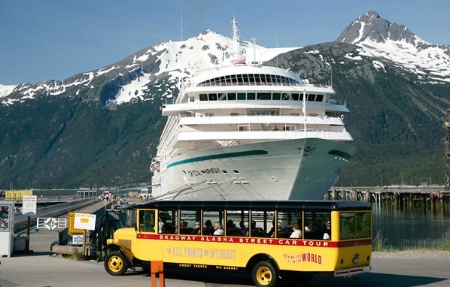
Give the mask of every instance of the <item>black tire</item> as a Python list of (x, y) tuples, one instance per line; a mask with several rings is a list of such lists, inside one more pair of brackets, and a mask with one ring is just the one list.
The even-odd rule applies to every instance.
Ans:
[(269, 261), (261, 261), (256, 264), (255, 265), (252, 270), (252, 279), (256, 287), (272, 287), (276, 286), (278, 278), (277, 270), (274, 267)]
[(105, 258), (104, 265), (104, 266), (107, 272), (111, 275), (117, 276), (122, 275), (127, 271), (128, 267), (128, 266), (124, 257), (121, 252), (117, 251), (115, 251), (108, 253)]

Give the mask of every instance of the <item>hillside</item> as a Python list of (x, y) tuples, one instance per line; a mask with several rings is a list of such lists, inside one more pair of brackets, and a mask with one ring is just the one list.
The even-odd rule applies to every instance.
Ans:
[[(142, 50), (116, 63), (95, 71), (81, 73), (63, 81), (48, 81), (0, 88), (0, 182), (2, 189), (13, 183), (15, 188), (46, 188), (107, 186), (150, 181), (151, 175), (148, 169), (151, 158), (156, 154), (156, 146), (165, 121), (161, 116), (160, 105), (166, 101), (171, 101), (177, 96), (180, 82), (197, 71), (219, 65), (230, 47), (230, 39), (210, 31), (205, 31), (197, 36), (182, 42), (167, 41)], [(445, 164), (443, 140), (446, 136), (443, 124), (446, 120), (446, 110), (450, 103), (449, 46), (438, 47), (425, 42), (402, 26), (380, 18), (375, 12), (368, 12), (351, 23), (335, 41), (296, 49), (266, 49), (257, 45), (259, 60), (270, 60), (269, 64), (288, 68), (314, 83), (332, 83), (337, 95), (337, 100), (346, 103), (351, 111), (345, 118), (346, 127), (352, 135), (358, 152), (343, 171), (339, 185), (347, 186), (400, 184), (401, 180), (409, 184), (433, 183), (445, 184)]]

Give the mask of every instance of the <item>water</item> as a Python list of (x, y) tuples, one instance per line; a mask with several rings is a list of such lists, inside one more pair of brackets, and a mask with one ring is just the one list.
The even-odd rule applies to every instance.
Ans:
[(374, 245), (377, 241), (376, 238), (378, 233), (382, 236), (384, 248), (405, 249), (415, 247), (436, 248), (446, 243), (450, 245), (450, 207), (449, 203), (437, 204), (433, 209), (430, 203), (426, 205), (422, 203), (405, 206), (402, 211), (395, 204), (387, 203), (382, 204), (374, 203), (372, 207), (373, 209), (373, 229)]

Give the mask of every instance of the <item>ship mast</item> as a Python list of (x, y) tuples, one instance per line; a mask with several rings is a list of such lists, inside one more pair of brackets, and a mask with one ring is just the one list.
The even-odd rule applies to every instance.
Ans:
[(246, 56), (246, 52), (244, 47), (242, 47), (241, 42), (239, 38), (238, 33), (237, 21), (233, 15), (232, 24), (232, 36), (233, 44), (230, 61), (235, 65), (239, 65), (245, 64)]

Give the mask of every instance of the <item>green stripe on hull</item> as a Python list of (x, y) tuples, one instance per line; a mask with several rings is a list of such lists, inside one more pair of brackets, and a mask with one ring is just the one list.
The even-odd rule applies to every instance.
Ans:
[(268, 154), (268, 151), (262, 150), (253, 150), (249, 151), (239, 152), (225, 153), (212, 155), (196, 157), (179, 161), (174, 162), (170, 164), (169, 164), (167, 168), (171, 168), (171, 167), (183, 164), (191, 163), (200, 161), (211, 160), (222, 159), (226, 158), (250, 156)]

